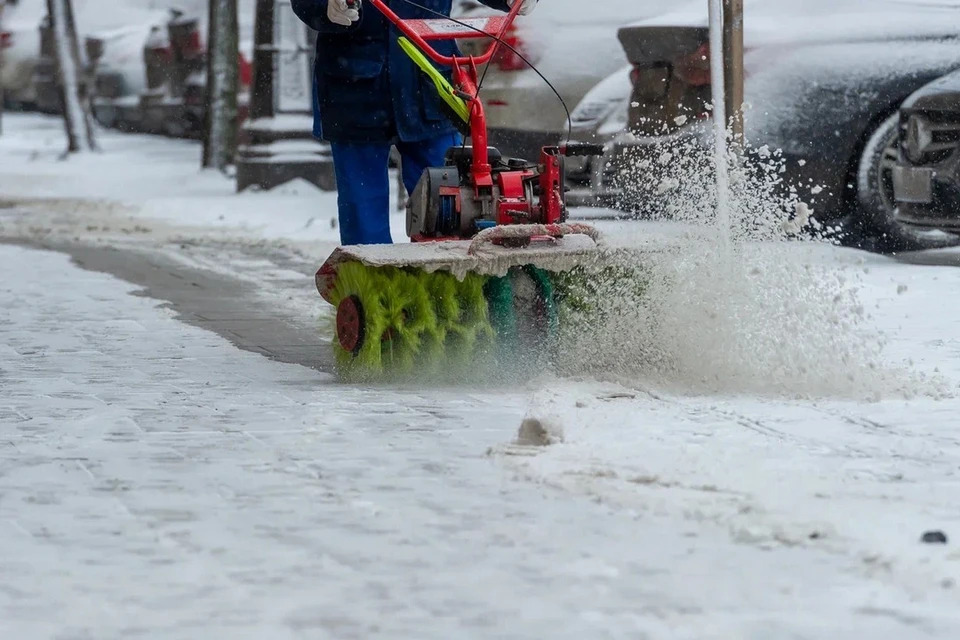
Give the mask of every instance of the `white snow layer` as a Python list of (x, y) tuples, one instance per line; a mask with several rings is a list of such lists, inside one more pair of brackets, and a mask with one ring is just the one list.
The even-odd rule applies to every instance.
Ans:
[[(193, 226), (193, 232), (212, 236), (283, 237), (304, 241), (336, 242), (339, 237), (335, 224), (337, 212), (335, 193), (323, 192), (303, 181), (281, 186), (269, 193), (247, 192), (237, 195), (234, 181), (217, 172), (201, 170), (201, 148), (196, 142), (125, 134), (112, 130), (99, 130), (98, 142), (104, 151), (81, 159), (58, 160), (65, 146), (62, 120), (31, 115), (7, 114), (4, 134), (0, 139), (0, 193), (4, 199), (33, 199), (40, 197), (57, 200), (51, 206), (63, 209), (99, 209), (105, 225), (146, 221), (158, 233), (167, 225)], [(403, 239), (404, 220), (396, 217), (394, 237)]]
[[(0, 566), (7, 579), (0, 596), (0, 637), (276, 638), (517, 638), (952, 637), (960, 630), (956, 586), (960, 558), (950, 545), (923, 546), (917, 539), (928, 528), (956, 532), (958, 446), (954, 403), (900, 402), (870, 405), (682, 397), (600, 383), (555, 383), (527, 407), (517, 391), (363, 389), (337, 385), (316, 372), (242, 353), (208, 332), (181, 324), (152, 300), (126, 295), (133, 288), (100, 274), (79, 271), (60, 255), (4, 246), (0, 252), (0, 349), (3, 353), (0, 531)], [(936, 308), (942, 289), (932, 269), (917, 269), (898, 309)], [(505, 447), (525, 416), (542, 423), (543, 436)], [(910, 349), (954, 322), (928, 313)]]
[[(598, 333), (616, 367), (591, 379), (540, 379), (530, 390), (361, 388), (334, 384), (322, 374), (239, 352), (214, 335), (186, 325), (112, 278), (75, 269), (60, 255), (0, 247), (0, 479), (0, 571), (9, 578), (0, 592), (0, 637), (313, 638), (837, 638), (952, 638), (960, 634), (960, 555), (955, 549), (960, 523), (960, 432), (956, 425), (960, 340), (951, 305), (960, 272), (950, 267), (923, 267), (807, 243), (760, 243), (718, 262), (703, 243), (649, 264), (650, 325), (613, 324)], [(274, 238), (317, 241), (307, 254), (322, 262), (336, 232), (309, 219), (334, 216), (335, 196), (306, 188), (235, 196), (222, 176), (199, 173), (199, 147), (141, 136), (101, 135), (105, 153), (66, 163), (54, 160), (64, 140), (55, 120), (15, 117), (0, 140), (0, 191), (15, 205), (32, 198), (38, 226), (61, 224), (88, 238), (107, 221), (141, 222), (143, 239)], [(948, 544), (921, 544), (928, 530), (946, 533)], [(620, 226), (642, 235), (645, 225)]]

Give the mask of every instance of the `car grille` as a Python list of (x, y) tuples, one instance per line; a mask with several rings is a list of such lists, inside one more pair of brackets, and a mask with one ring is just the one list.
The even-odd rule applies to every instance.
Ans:
[(568, 158), (565, 167), (566, 176), (569, 181), (579, 184), (588, 184), (591, 180), (593, 168), (592, 165), (592, 158)]
[(915, 165), (937, 165), (949, 159), (960, 149), (960, 112), (923, 112), (921, 113), (906, 113), (901, 116), (900, 127), (900, 143), (903, 156)]

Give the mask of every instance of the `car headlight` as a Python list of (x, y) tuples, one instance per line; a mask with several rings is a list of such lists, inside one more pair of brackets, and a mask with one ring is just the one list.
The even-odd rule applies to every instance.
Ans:
[(928, 122), (919, 115), (911, 115), (908, 119), (906, 127), (904, 149), (905, 154), (910, 161), (914, 163), (921, 163), (927, 150), (933, 141), (933, 134)]
[(598, 134), (602, 136), (612, 136), (628, 129), (629, 123), (629, 108), (628, 101), (624, 100), (615, 104), (613, 108), (609, 110), (606, 116), (600, 124), (598, 128)]
[(617, 100), (611, 101), (600, 101), (584, 102), (577, 106), (571, 114), (572, 125), (576, 129), (592, 128), (595, 127), (610, 115), (613, 110), (621, 101)]

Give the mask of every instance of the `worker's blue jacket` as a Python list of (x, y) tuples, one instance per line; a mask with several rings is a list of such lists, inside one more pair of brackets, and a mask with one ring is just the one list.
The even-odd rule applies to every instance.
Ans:
[[(414, 142), (453, 132), (453, 126), (442, 113), (436, 90), (397, 44), (399, 33), (377, 9), (361, 3), (360, 20), (349, 27), (338, 26), (327, 19), (327, 0), (292, 0), (292, 8), (301, 21), (318, 33), (314, 74), (314, 136), (333, 142), (363, 142), (384, 143), (399, 140)], [(385, 0), (393, 12), (405, 19), (437, 18), (437, 16), (412, 5), (406, 0)], [(416, 4), (448, 16), (451, 10), (452, 0), (412, 0)], [(448, 55), (456, 52), (455, 41), (432, 41), (432, 45), (440, 52)], [(493, 9), (508, 11), (507, 0), (479, 0)], [(442, 68), (442, 72), (449, 76), (448, 69)]]

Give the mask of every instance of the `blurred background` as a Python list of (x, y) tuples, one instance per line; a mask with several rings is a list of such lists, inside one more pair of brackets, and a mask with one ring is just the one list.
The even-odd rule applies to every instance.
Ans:
[[(746, 158), (766, 162), (772, 149), (778, 159), (776, 189), (798, 196), (846, 244), (883, 252), (936, 248), (955, 244), (960, 204), (960, 102), (956, 72), (960, 67), (960, 0), (744, 0), (745, 129), (747, 142), (763, 152)], [(604, 157), (571, 160), (568, 166), (568, 204), (585, 213), (643, 219), (663, 210), (661, 196), (671, 168), (657, 163), (667, 149), (693, 155), (710, 144), (704, 125), (709, 121), (711, 94), (706, 0), (608, 0), (600, 4), (574, 0), (542, 0), (538, 11), (520, 20), (506, 38), (516, 52), (503, 48), (485, 71), (481, 93), (487, 108), (492, 144), (509, 157), (536, 158), (541, 147), (567, 138), (604, 144)], [(206, 107), (208, 0), (72, 0), (92, 116), (100, 126), (125, 131), (201, 140)], [(287, 0), (238, 0), (237, 187), (269, 189), (298, 176), (326, 190), (335, 190), (328, 149), (310, 136), (310, 75), (316, 35), (295, 19)], [(3, 109), (59, 114), (63, 107), (45, 0), (7, 0), (1, 18)], [(491, 12), (476, 0), (453, 0), (453, 16), (463, 17)], [(465, 53), (478, 52), (489, 43), (473, 39), (460, 44)]]

